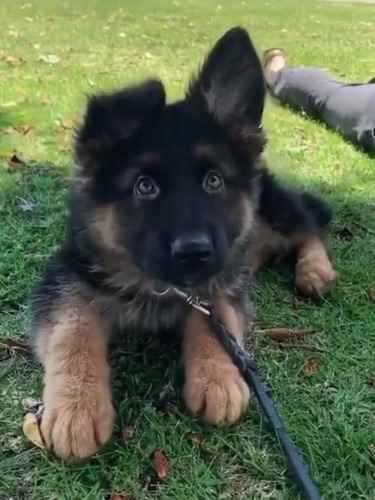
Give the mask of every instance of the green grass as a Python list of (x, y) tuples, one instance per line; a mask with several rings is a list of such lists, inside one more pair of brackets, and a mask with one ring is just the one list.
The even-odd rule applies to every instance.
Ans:
[[(70, 153), (72, 124), (82, 112), (86, 93), (119, 86), (155, 73), (165, 79), (171, 99), (181, 96), (189, 75), (209, 47), (228, 28), (239, 23), (248, 27), (260, 51), (279, 44), (289, 50), (294, 63), (324, 67), (351, 81), (365, 81), (374, 73), (375, 23), (372, 5), (293, 1), (244, 2), (203, 0), (60, 1), (54, 0), (2, 0), (0, 7), (1, 48), (0, 61), (0, 338), (20, 337), (27, 329), (27, 300), (48, 256), (63, 239), (64, 205), (72, 163)], [(314, 326), (321, 332), (308, 341), (326, 350), (322, 354), (298, 348), (282, 349), (270, 340), (258, 337), (255, 352), (279, 405), (280, 410), (325, 499), (339, 500), (374, 499), (375, 389), (367, 384), (375, 374), (375, 305), (368, 300), (368, 290), (375, 285), (375, 162), (343, 141), (338, 135), (270, 101), (265, 116), (270, 138), (269, 158), (275, 169), (289, 181), (319, 191), (332, 203), (337, 214), (329, 237), (340, 278), (334, 292), (320, 304), (304, 301), (299, 309), (293, 308), (293, 293), (289, 276), (269, 270), (260, 273), (257, 294), (257, 323), (263, 326)], [(112, 442), (91, 462), (70, 468), (52, 456), (34, 447), (22, 436), (23, 398), (42, 394), (42, 370), (27, 357), (9, 356), (0, 350), (0, 499), (53, 500), (102, 500), (112, 491), (136, 500), (156, 498), (167, 500), (225, 500), (256, 499), (296, 500), (300, 496), (285, 468), (284, 457), (256, 406), (241, 425), (229, 430), (213, 430), (186, 413), (177, 390), (167, 396), (179, 411), (167, 417), (157, 406), (158, 395), (170, 380), (180, 381), (181, 370), (174, 353), (152, 351), (142, 355), (121, 354), (114, 362), (115, 397), (118, 410), (117, 428)], [(153, 451), (162, 449), (170, 461), (171, 474), (157, 494), (144, 487), (144, 477), (154, 474)], [(8, 169), (6, 156), (12, 151), (32, 165)], [(319, 358), (318, 370), (310, 379), (304, 376), (302, 366), (311, 358)], [(137, 432), (133, 439), (124, 443), (120, 432), (124, 425), (136, 426)], [(205, 436), (202, 449), (187, 438), (191, 430)], [(34, 212), (23, 212), (20, 207), (23, 199), (36, 204)], [(49, 54), (59, 57), (59, 62), (50, 64), (38, 59)], [(133, 345), (126, 345), (127, 352), (138, 349)]]

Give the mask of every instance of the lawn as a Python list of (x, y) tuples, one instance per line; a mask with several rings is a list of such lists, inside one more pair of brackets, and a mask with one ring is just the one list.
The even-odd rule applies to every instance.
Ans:
[[(240, 23), (249, 29), (260, 51), (275, 45), (285, 46), (295, 64), (310, 64), (327, 68), (349, 81), (365, 81), (374, 75), (375, 21), (373, 5), (301, 1), (165, 0), (63, 0), (1, 0), (0, 7), (1, 48), (0, 55), (0, 339), (23, 337), (27, 329), (29, 292), (41, 272), (47, 257), (62, 242), (69, 173), (72, 169), (71, 146), (74, 126), (83, 111), (86, 93), (117, 87), (156, 73), (166, 82), (171, 100), (181, 95), (188, 78), (212, 43), (228, 28)], [(326, 500), (375, 499), (375, 161), (320, 125), (269, 101), (264, 122), (271, 138), (268, 157), (275, 170), (289, 182), (318, 191), (334, 206), (336, 215), (329, 238), (339, 276), (338, 284), (328, 298), (320, 303), (296, 299), (289, 275), (269, 268), (259, 275), (256, 298), (258, 327), (280, 326), (315, 327), (318, 333), (305, 341), (290, 341), (286, 347), (258, 334), (255, 351), (286, 423)], [(0, 500), (105, 500), (114, 492), (129, 500), (161, 499), (166, 500), (296, 500), (301, 498), (286, 469), (282, 452), (255, 405), (238, 427), (225, 430), (210, 429), (185, 411), (179, 393), (167, 384), (174, 379), (179, 386), (182, 374), (175, 351), (146, 350), (136, 342), (128, 341), (117, 350), (113, 359), (115, 396), (118, 416), (115, 434), (110, 444), (88, 463), (69, 467), (25, 440), (21, 430), (25, 397), (41, 397), (42, 369), (29, 356), (0, 349)], [(170, 463), (169, 477), (154, 492), (154, 450), (162, 450)], [(134, 435), (123, 438), (123, 427), (134, 428)], [(8, 162), (14, 152), (23, 163)], [(319, 349), (306, 349), (306, 342)], [(315, 368), (308, 375), (305, 365)]]

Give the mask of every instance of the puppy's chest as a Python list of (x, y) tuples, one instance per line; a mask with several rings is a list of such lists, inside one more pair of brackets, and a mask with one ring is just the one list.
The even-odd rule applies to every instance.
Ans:
[(117, 326), (122, 329), (126, 328), (144, 330), (151, 332), (174, 329), (181, 329), (185, 319), (189, 311), (189, 306), (181, 299), (177, 297), (169, 298), (155, 297), (147, 294), (143, 294), (130, 300), (116, 301), (115, 307), (116, 311), (115, 315)]

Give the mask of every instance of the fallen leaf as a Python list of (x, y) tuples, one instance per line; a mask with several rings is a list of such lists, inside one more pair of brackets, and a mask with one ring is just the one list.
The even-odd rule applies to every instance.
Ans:
[(370, 300), (370, 301), (375, 303), (375, 288), (371, 288), (369, 291), (368, 296)]
[(34, 212), (37, 207), (37, 204), (29, 200), (22, 199), (20, 204), (19, 205), (19, 209), (23, 212)]
[(113, 493), (109, 496), (108, 500), (131, 500), (131, 497), (127, 496), (124, 496), (120, 494), (114, 493)]
[(307, 328), (297, 329), (285, 327), (274, 327), (272, 328), (255, 330), (255, 334), (262, 334), (274, 340), (279, 341), (284, 340), (290, 338), (303, 338), (307, 335), (311, 334), (316, 333), (316, 328)]
[(18, 168), (19, 167), (24, 164), (24, 161), (21, 159), (15, 154), (13, 154), (8, 160), (8, 167), (12, 169)]
[(61, 125), (63, 129), (68, 130), (75, 128), (77, 122), (75, 118), (71, 118), (73, 119), (68, 119), (61, 122)]
[(39, 61), (44, 62), (50, 64), (56, 64), (60, 62), (60, 58), (58, 56), (51, 54), (47, 55), (39, 55), (38, 60)]
[(303, 305), (303, 300), (295, 296), (293, 298), (293, 308), (296, 310), (300, 310)]
[(190, 432), (186, 434), (187, 437), (190, 441), (199, 446), (201, 446), (204, 440), (203, 436), (197, 432), (193, 431)]
[(131, 426), (125, 426), (124, 428), (123, 426), (122, 433), (123, 439), (126, 441), (131, 440), (134, 436), (136, 432), (136, 428)]
[(37, 414), (30, 412), (25, 415), (23, 422), (23, 432), (27, 439), (40, 448), (45, 449), (45, 445), (41, 434)]
[(21, 57), (17, 57), (9, 56), (5, 58), (4, 61), (11, 66), (16, 67), (20, 65), (25, 63), (25, 60)]
[(1, 346), (7, 350), (12, 354), (19, 352), (30, 354), (31, 353), (31, 349), (29, 345), (22, 341), (15, 340), (11, 339), (0, 339), (0, 346)]
[(315, 358), (311, 358), (311, 359), (306, 362), (306, 363), (303, 367), (303, 372), (306, 377), (310, 377), (314, 375), (319, 367), (319, 360)]
[(5, 150), (0, 150), (0, 158), (9, 158), (12, 153), (11, 151)]
[(174, 405), (169, 401), (165, 399), (161, 399), (156, 405), (156, 409), (161, 412), (165, 415), (169, 417), (177, 413), (177, 409), (175, 405)]
[(20, 132), (25, 136), (34, 130), (35, 130), (35, 127), (28, 125), (21, 125), (20, 128)]
[(163, 480), (167, 478), (169, 474), (169, 465), (168, 461), (166, 457), (162, 452), (157, 450), (154, 454), (154, 459), (156, 471), (159, 478), (159, 479)]

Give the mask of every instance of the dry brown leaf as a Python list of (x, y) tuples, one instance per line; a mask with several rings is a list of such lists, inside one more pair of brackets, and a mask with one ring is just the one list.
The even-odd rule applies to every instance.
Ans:
[(320, 364), (319, 360), (316, 358), (311, 358), (311, 359), (307, 361), (305, 365), (303, 367), (303, 372), (306, 377), (310, 377), (314, 375), (318, 369)]
[(198, 446), (202, 445), (202, 444), (204, 440), (203, 436), (197, 432), (193, 431), (190, 432), (186, 434), (188, 435), (186, 435), (189, 440), (195, 444), (199, 445)]
[(37, 414), (30, 412), (25, 415), (23, 422), (23, 433), (32, 443), (40, 448), (45, 449), (45, 445), (41, 434)]
[(120, 494), (115, 493), (111, 493), (109, 497), (109, 500), (131, 500), (131, 497), (127, 496), (124, 496)]
[(368, 296), (370, 300), (370, 301), (375, 303), (375, 288), (370, 288), (368, 295)]
[(298, 297), (294, 296), (293, 299), (293, 308), (296, 310), (302, 309), (300, 308), (303, 307), (303, 300), (302, 300)]
[(284, 327), (274, 327), (272, 328), (255, 330), (255, 334), (261, 334), (265, 335), (273, 340), (280, 341), (291, 338), (303, 338), (307, 335), (311, 334), (316, 333), (316, 328), (304, 328), (300, 329)]
[(124, 440), (126, 441), (131, 440), (134, 436), (136, 432), (136, 428), (131, 426), (124, 426), (122, 430), (122, 435)]
[(22, 341), (10, 339), (0, 339), (0, 346), (1, 346), (7, 350), (12, 354), (19, 352), (30, 354), (31, 353), (31, 349), (29, 345)]
[(171, 403), (171, 402), (164, 398), (159, 401), (156, 405), (156, 409), (163, 413), (164, 415), (169, 417), (177, 413), (177, 409), (176, 406)]
[(35, 127), (30, 125), (21, 125), (20, 128), (20, 132), (25, 136), (29, 134), (31, 132), (35, 130)]
[(25, 63), (25, 60), (21, 57), (17, 57), (9, 56), (5, 58), (4, 61), (11, 66), (16, 67), (21, 65)]
[(25, 162), (21, 159), (15, 154), (13, 154), (8, 160), (8, 167), (12, 169), (15, 169), (21, 166), (22, 164), (23, 166)]
[(154, 459), (156, 471), (159, 478), (159, 479), (163, 480), (167, 478), (169, 474), (169, 464), (167, 459), (165, 455), (161, 451), (157, 450), (154, 454)]
[(61, 125), (63, 129), (68, 130), (75, 128), (77, 122), (75, 118), (70, 118), (72, 119), (68, 119), (61, 122)]

